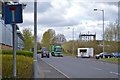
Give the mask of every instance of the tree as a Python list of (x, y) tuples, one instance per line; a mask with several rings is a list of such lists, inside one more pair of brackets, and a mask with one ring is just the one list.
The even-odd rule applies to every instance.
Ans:
[(56, 39), (57, 43), (61, 43), (60, 44), (64, 42), (66, 42), (66, 38), (65, 38), (64, 34), (57, 34)]
[(34, 46), (34, 36), (33, 36), (31, 31), (29, 30), (31, 29), (26, 28), (21, 32), (23, 32), (23, 36), (25, 40), (24, 41), (24, 48), (25, 50), (29, 50), (33, 48)]
[(113, 32), (113, 27), (114, 25), (113, 24), (109, 24), (109, 28), (108, 26), (105, 30), (105, 35), (104, 36), (106, 41), (112, 41), (113, 39), (113, 35), (114, 37)]
[(43, 35), (42, 41), (42, 45), (48, 49), (49, 51), (51, 47), (51, 45), (55, 42), (56, 38), (56, 35), (54, 30), (52, 29), (48, 29)]
[(105, 35), (104, 36), (106, 41), (114, 41), (112, 40), (117, 41), (118, 37), (118, 31), (119, 33), (118, 29), (119, 30), (118, 23), (117, 19), (115, 23), (109, 23), (108, 27), (105, 29)]
[(119, 29), (118, 22), (116, 19), (116, 22), (112, 23), (111, 22), (105, 30), (105, 41), (106, 39), (105, 44), (105, 50), (109, 52), (117, 52), (118, 50), (118, 42), (119, 38), (118, 40), (119, 36)]
[(101, 52), (102, 50), (102, 48), (98, 46), (99, 44), (99, 42), (95, 40), (91, 41), (93, 40), (89, 41), (76, 40), (72, 41), (64, 42), (62, 45), (63, 49), (64, 47), (64, 52), (67, 53), (72, 53), (72, 50), (73, 46), (71, 46), (73, 43), (74, 42), (74, 54), (77, 55), (77, 49), (80, 48), (94, 48), (94, 54), (97, 54)]
[(42, 46), (40, 42), (37, 42), (37, 50), (40, 50)]
[(57, 41), (56, 36), (55, 30), (51, 29), (48, 29), (48, 31), (50, 34), (50, 43), (51, 45), (56, 43), (56, 39)]
[(42, 45), (48, 49), (49, 51), (50, 49), (50, 34), (47, 30), (43, 35), (42, 41)]

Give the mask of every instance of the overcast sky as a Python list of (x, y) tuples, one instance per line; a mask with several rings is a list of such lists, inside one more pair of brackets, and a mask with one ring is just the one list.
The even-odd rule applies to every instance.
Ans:
[[(79, 33), (88, 33), (88, 31), (91, 33), (96, 33), (97, 35), (97, 39), (102, 39), (102, 29), (103, 31), (102, 24), (102, 12), (100, 11), (96, 11), (96, 13), (93, 9), (95, 8), (100, 9), (105, 11), (105, 27), (108, 27), (108, 24), (111, 22), (115, 22), (115, 21), (118, 17), (118, 3), (116, 2), (82, 2), (78, 0), (52, 0), (50, 1), (49, 0), (42, 2), (38, 2), (38, 11), (37, 15), (38, 23), (37, 28), (38, 26), (38, 37), (41, 41), (43, 33), (49, 29), (54, 29), (57, 35), (58, 34), (64, 34), (67, 40), (71, 40), (72, 38), (72, 31), (74, 27), (75, 36), (74, 34), (75, 38), (75, 39), (79, 39)], [(34, 9), (33, 2), (25, 2), (27, 5), (25, 9), (24, 10), (23, 16), (24, 20), (24, 23), (20, 24), (19, 25), (21, 31), (25, 28), (30, 28), (32, 31), (32, 33), (34, 33), (33, 30), (34, 30)]]

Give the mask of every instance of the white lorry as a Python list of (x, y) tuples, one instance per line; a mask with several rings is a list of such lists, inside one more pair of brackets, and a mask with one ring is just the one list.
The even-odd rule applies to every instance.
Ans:
[(78, 53), (77, 57), (89, 57), (87, 58), (93, 57), (93, 48), (78, 48)]

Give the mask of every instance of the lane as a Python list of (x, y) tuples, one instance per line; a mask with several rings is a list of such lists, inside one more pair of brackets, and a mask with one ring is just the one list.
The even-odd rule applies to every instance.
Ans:
[(77, 58), (73, 57), (53, 57), (49, 58), (45, 58), (41, 59), (43, 60), (49, 64), (50, 64), (65, 74), (69, 77), (72, 78), (118, 78), (118, 73), (117, 75), (118, 71), (118, 67), (117, 64), (113, 64), (109, 63), (106, 64), (105, 62), (101, 62), (96, 60), (90, 59)]
[(38, 78), (64, 78), (68, 80), (66, 76), (60, 72), (55, 69), (51, 66), (39, 58), (38, 59), (38, 71), (39, 75), (38, 73)]

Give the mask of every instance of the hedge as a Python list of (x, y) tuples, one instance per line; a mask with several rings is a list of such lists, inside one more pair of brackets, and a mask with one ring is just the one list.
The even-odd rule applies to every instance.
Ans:
[(33, 75), (34, 71), (33, 68), (34, 70), (33, 65), (33, 59), (34, 58), (30, 57), (19, 55), (16, 56), (16, 76), (17, 74), (16, 79), (13, 77), (13, 57), (14, 56), (5, 54), (3, 55), (2, 56), (2, 80), (23, 80), (21, 79), (25, 80), (23, 79), (28, 80), (26, 79), (30, 80), (28, 79), (35, 77)]
[[(28, 51), (24, 50), (17, 50), (16, 53), (16, 55), (21, 55), (31, 57), (33, 57), (33, 52)], [(2, 54), (13, 54), (13, 50), (2, 50)]]

